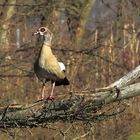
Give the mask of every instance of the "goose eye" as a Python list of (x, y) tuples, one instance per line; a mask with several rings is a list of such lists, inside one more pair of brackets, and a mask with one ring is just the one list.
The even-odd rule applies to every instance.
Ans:
[(41, 33), (42, 32), (45, 32), (45, 28), (41, 27), (43, 28), (40, 28)]

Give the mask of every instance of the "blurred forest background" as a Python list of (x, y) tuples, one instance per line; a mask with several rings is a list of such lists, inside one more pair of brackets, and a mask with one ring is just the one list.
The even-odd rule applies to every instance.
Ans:
[[(58, 60), (64, 62), (66, 65), (68, 78), (70, 79), (71, 85), (67, 87), (57, 87), (56, 91), (58, 95), (62, 94), (66, 94), (72, 91), (92, 90), (95, 88), (103, 87), (109, 85), (140, 64), (140, 0), (56, 0), (0, 0), (0, 80), (0, 106), (19, 103), (29, 103), (37, 100), (40, 93), (41, 84), (35, 77), (33, 70), (33, 66), (38, 50), (40, 47), (40, 39), (32, 36), (32, 33), (37, 30), (39, 26), (46, 26), (54, 33), (52, 47), (54, 53), (58, 58)], [(130, 135), (134, 135), (140, 133), (140, 97), (136, 97), (126, 101), (129, 105), (125, 112), (110, 119), (99, 122), (94, 122), (93, 132), (86, 136), (79, 137), (91, 127), (89, 124), (85, 124), (81, 122), (75, 122), (74, 124), (57, 122), (58, 123), (50, 123), (50, 129), (44, 128), (39, 128), (1, 129), (0, 139), (6, 140), (10, 139), (39, 140), (52, 140), (50, 139), (62, 140), (63, 138), (60, 132), (66, 130), (66, 140), (76, 139), (85, 140), (126, 140)], [(50, 91), (50, 85), (48, 82), (46, 93)]]

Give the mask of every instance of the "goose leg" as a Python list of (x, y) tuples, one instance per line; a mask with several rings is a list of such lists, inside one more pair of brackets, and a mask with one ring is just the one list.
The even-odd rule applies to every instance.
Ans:
[(42, 100), (45, 98), (45, 93), (44, 95), (45, 89), (45, 83), (42, 84), (41, 95), (39, 99)]
[(52, 90), (50, 96), (49, 95), (48, 99), (52, 99), (50, 100), (54, 99), (54, 94), (55, 82), (53, 82), (52, 86)]

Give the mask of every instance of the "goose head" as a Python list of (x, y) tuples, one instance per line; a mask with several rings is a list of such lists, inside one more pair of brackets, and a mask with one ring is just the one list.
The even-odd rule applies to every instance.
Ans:
[(41, 28), (37, 29), (37, 31), (32, 34), (35, 35), (39, 35), (44, 36), (45, 41), (48, 42), (48, 41), (51, 42), (53, 34), (52, 33), (47, 27), (39, 27)]

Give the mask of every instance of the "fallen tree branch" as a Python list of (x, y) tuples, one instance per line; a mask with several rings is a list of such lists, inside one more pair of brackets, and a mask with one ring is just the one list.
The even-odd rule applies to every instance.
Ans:
[[(60, 97), (59, 96), (57, 100), (50, 100), (46, 99), (42, 101), (37, 101), (31, 104), (19, 105), (18, 104), (14, 105), (9, 105), (5, 107), (1, 107), (0, 110), (0, 128), (4, 128), (27, 127), (36, 127), (40, 126), (47, 127), (47, 124), (51, 122), (62, 121), (68, 122), (79, 121), (90, 121), (94, 122), (99, 121), (118, 114), (124, 111), (126, 106), (122, 103), (120, 101), (131, 98), (135, 96), (139, 96), (140, 94), (140, 83), (137, 83), (130, 85), (127, 84), (131, 83), (138, 78), (140, 74), (139, 70), (140, 66), (137, 67), (137, 68), (109, 86), (101, 89), (97, 89), (89, 91), (72, 92), (68, 95), (65, 95), (65, 97)], [(114, 105), (117, 109), (115, 111), (111, 104), (116, 104)]]
[(140, 77), (140, 65), (137, 66), (137, 67), (128, 73), (118, 80), (106, 87), (102, 88), (96, 89), (96, 92), (109, 90), (115, 87), (120, 88), (124, 87), (132, 83)]

